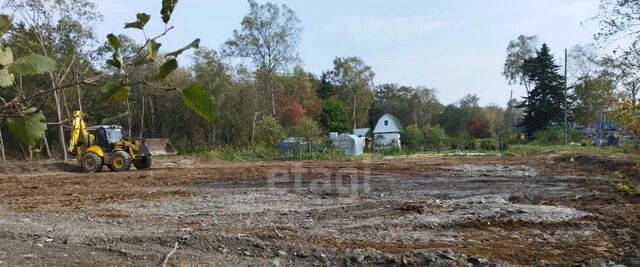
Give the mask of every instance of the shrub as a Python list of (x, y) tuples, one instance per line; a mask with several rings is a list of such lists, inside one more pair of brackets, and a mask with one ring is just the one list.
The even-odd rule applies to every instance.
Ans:
[(270, 146), (274, 147), (285, 137), (285, 133), (283, 128), (273, 116), (265, 115), (260, 118), (256, 123), (256, 142), (261, 145)]
[(474, 145), (471, 138), (468, 133), (464, 132), (460, 132), (455, 136), (451, 139), (451, 148), (454, 149), (473, 149)]
[[(547, 127), (542, 130), (536, 131), (534, 134), (534, 144), (543, 145), (557, 145), (564, 144), (564, 129), (560, 128)], [(585, 138), (585, 134), (580, 131), (570, 128), (572, 129), (568, 129), (568, 142), (579, 142)]]
[(438, 125), (434, 126), (428, 126), (424, 128), (424, 142), (426, 146), (437, 151), (439, 154), (442, 147), (446, 146), (449, 141), (449, 137), (446, 134), (444, 129)]
[(412, 151), (418, 151), (422, 150), (422, 145), (424, 142), (424, 137), (422, 132), (417, 126), (411, 125), (406, 128), (404, 133), (401, 136), (401, 143), (408, 149)]
[(580, 145), (584, 147), (590, 146), (594, 145), (593, 144), (592, 140), (586, 139), (584, 139), (580, 141)]
[(491, 151), (493, 151), (497, 150), (498, 146), (496, 139), (492, 138), (486, 138), (484, 139), (479, 139), (475, 140), (479, 143), (479, 149)]
[(402, 150), (399, 145), (391, 143), (390, 145), (379, 150), (379, 154), (383, 155), (384, 156), (392, 156), (403, 155)]

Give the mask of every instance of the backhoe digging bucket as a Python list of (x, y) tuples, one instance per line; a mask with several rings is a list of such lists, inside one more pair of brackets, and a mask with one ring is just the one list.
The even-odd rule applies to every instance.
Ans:
[(147, 147), (151, 155), (155, 156), (168, 155), (174, 155), (178, 153), (170, 142), (168, 138), (151, 138), (149, 139), (145, 139), (145, 144)]

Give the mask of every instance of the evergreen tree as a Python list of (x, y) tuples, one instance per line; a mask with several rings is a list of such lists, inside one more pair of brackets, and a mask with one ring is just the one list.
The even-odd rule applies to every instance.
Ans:
[(329, 98), (335, 95), (336, 93), (336, 89), (334, 85), (329, 81), (328, 72), (323, 72), (321, 76), (320, 82), (317, 89), (317, 94), (320, 99), (324, 100)]
[(521, 68), (526, 77), (534, 86), (530, 93), (519, 107), (525, 109), (524, 122), (520, 125), (525, 127), (528, 136), (533, 136), (533, 133), (555, 122), (561, 122), (563, 119), (564, 85), (564, 77), (558, 73), (559, 66), (555, 64), (553, 56), (550, 54), (550, 50), (546, 44), (543, 44), (540, 50), (536, 52), (536, 57), (525, 60)]
[(323, 102), (321, 111), (320, 116), (320, 122), (322, 126), (326, 131), (331, 132), (344, 132), (348, 129), (347, 125), (347, 121), (348, 115), (345, 106), (339, 101), (333, 98), (329, 98)]

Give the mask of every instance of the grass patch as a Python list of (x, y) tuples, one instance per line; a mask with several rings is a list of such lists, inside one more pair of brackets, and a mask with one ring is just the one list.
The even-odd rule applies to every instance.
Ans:
[(253, 161), (293, 160), (350, 160), (354, 158), (345, 156), (341, 150), (331, 150), (324, 152), (298, 153), (283, 155), (279, 155), (277, 148), (271, 148), (263, 146), (237, 147), (227, 147), (221, 146), (209, 150), (190, 153), (191, 156), (212, 160), (240, 161), (244, 161), (248, 162)]
[(512, 145), (502, 154), (509, 156), (529, 156), (551, 154), (559, 155), (572, 154), (577, 154), (600, 155), (604, 156), (615, 155), (623, 155), (628, 153), (623, 148), (617, 147), (605, 147), (583, 146), (573, 145), (569, 146), (559, 145), (551, 145), (547, 146), (527, 144), (525, 145)]

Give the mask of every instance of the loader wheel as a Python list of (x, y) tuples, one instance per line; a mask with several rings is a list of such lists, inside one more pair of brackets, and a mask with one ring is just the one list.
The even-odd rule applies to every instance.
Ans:
[(111, 162), (109, 166), (110, 170), (116, 172), (129, 171), (131, 166), (131, 159), (128, 153), (127, 153), (123, 151), (118, 151), (113, 153), (111, 157)]
[(83, 172), (90, 173), (96, 172), (101, 170), (103, 165), (103, 162), (101, 157), (96, 154), (92, 152), (87, 152), (82, 156), (81, 161), (81, 165)]
[(148, 156), (143, 156), (133, 161), (133, 165), (139, 170), (147, 169), (151, 167), (152, 163), (152, 160), (150, 155)]

